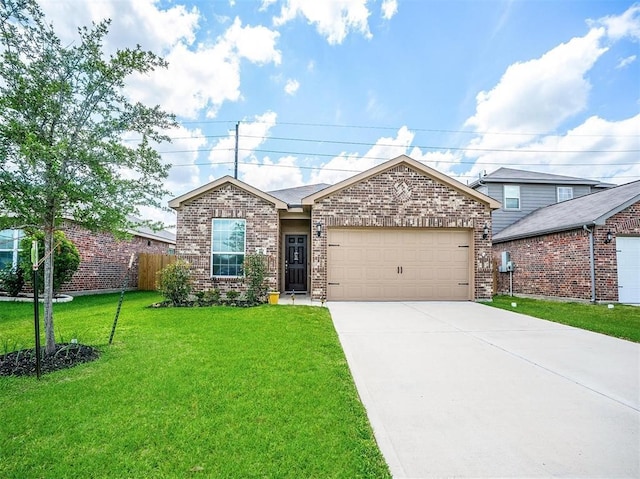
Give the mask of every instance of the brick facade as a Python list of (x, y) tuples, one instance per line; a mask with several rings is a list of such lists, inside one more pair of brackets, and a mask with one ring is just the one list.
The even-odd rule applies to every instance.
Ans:
[[(592, 300), (589, 240), (590, 234), (582, 228), (568, 231), (500, 243), (493, 246), (494, 259), (499, 263), (502, 251), (509, 251), (516, 268), (513, 274), (513, 293), (520, 294), (569, 299)], [(594, 231), (594, 246), (596, 301), (618, 301), (618, 285), (616, 247), (616, 236), (640, 236), (640, 203), (636, 203), (606, 220), (605, 225), (591, 227)], [(504, 294), (509, 293), (509, 273), (497, 273), (498, 277), (497, 293)], [(613, 241), (607, 245), (604, 241), (609, 230), (613, 233)]]
[(246, 253), (249, 254), (261, 250), (267, 255), (269, 265), (268, 280), (270, 287), (275, 288), (278, 283), (277, 261), (280, 239), (279, 213), (273, 204), (230, 183), (226, 183), (188, 201), (177, 209), (177, 237), (176, 248), (177, 254), (191, 263), (195, 290), (200, 291), (217, 289), (224, 293), (231, 290), (242, 292), (246, 290), (243, 278), (211, 278), (211, 238), (212, 218), (240, 218), (246, 220)]
[[(401, 164), (349, 186), (315, 202), (312, 209), (311, 224), (322, 223), (324, 229), (334, 227), (365, 227), (378, 228), (393, 227), (416, 228), (465, 228), (473, 231), (473, 257), (474, 299), (490, 299), (492, 294), (491, 239), (482, 239), (485, 222), (491, 228), (491, 213), (489, 207), (444, 184), (440, 183), (404, 164)], [(327, 234), (317, 237), (312, 234), (311, 294), (314, 299), (326, 298), (327, 278)]]
[[(165, 254), (169, 251), (170, 243), (138, 236), (134, 236), (126, 240), (119, 240), (109, 233), (94, 233), (67, 220), (61, 229), (65, 234), (78, 248), (81, 258), (80, 266), (70, 281), (61, 287), (61, 292), (101, 292), (114, 291), (120, 288), (124, 279), (132, 253), (160, 253)], [(130, 287), (137, 287), (138, 270), (136, 261), (133, 266), (129, 282)]]

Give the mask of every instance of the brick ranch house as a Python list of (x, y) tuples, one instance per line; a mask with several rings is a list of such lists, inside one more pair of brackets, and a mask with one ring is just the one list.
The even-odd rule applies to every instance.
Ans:
[[(126, 274), (131, 255), (135, 253), (135, 258), (141, 253), (165, 254), (174, 252), (175, 246), (175, 235), (167, 231), (155, 231), (142, 226), (130, 231), (130, 239), (118, 239), (113, 234), (92, 232), (67, 219), (60, 228), (79, 250), (81, 261), (78, 269), (69, 282), (62, 285), (61, 292), (76, 294), (104, 293), (118, 291)], [(24, 233), (20, 230), (3, 230), (0, 234), (0, 266), (7, 264), (16, 264), (20, 240)], [(135, 260), (129, 280), (129, 289), (136, 289), (138, 282), (138, 262)]]
[[(500, 265), (503, 252), (508, 252), (515, 267), (512, 278), (513, 294), (584, 300), (595, 302), (606, 301), (630, 303), (640, 303), (640, 180), (541, 208), (502, 230), (493, 237), (494, 258)], [(509, 293), (509, 273), (501, 272), (498, 276), (498, 293)]]
[(176, 254), (191, 262), (196, 290), (218, 289), (243, 291), (242, 264), (245, 254), (259, 252), (267, 255), (270, 287), (282, 291), (308, 292), (313, 299), (342, 300), (487, 300), (492, 297), (491, 211), (501, 206), (497, 201), (403, 155), (334, 185), (314, 185), (269, 192), (264, 192), (229, 176), (223, 177), (172, 200), (168, 205), (177, 211)]

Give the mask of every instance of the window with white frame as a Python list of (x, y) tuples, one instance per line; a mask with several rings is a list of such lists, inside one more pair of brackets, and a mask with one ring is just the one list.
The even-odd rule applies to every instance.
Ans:
[(19, 246), (23, 234), (22, 230), (17, 230), (8, 229), (0, 231), (0, 269), (4, 269), (9, 266), (14, 267), (18, 265), (18, 252), (20, 251)]
[(212, 250), (211, 275), (215, 277), (235, 277), (243, 275), (243, 267), (246, 245), (245, 241), (246, 235), (246, 221), (242, 219), (213, 218), (212, 221)]
[(505, 210), (520, 210), (520, 185), (504, 185), (504, 200), (503, 204)]
[(571, 187), (557, 187), (557, 203), (568, 200), (573, 199), (573, 188)]

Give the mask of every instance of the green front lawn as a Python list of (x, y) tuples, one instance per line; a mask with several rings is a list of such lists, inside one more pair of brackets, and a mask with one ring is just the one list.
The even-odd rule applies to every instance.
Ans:
[[(127, 293), (112, 347), (107, 342), (119, 295), (80, 297), (70, 303), (55, 305), (56, 333), (64, 342), (77, 337), (80, 343), (99, 347), (103, 354), (98, 361), (45, 375), (39, 381), (34, 378), (0, 377), (0, 478), (63, 478), (67, 477), (142, 478), (204, 477), (225, 478), (377, 478), (390, 477), (360, 402), (327, 309), (301, 306), (264, 306), (246, 309), (224, 307), (151, 309), (145, 307), (160, 298), (152, 293)], [(0, 303), (0, 351), (33, 346), (32, 304)]]
[[(615, 304), (612, 309), (605, 304), (574, 303), (505, 296), (495, 296), (492, 302), (486, 304), (490, 306), (513, 311), (548, 320), (636, 342), (640, 342), (640, 307)], [(512, 301), (517, 304), (516, 309), (511, 306)]]

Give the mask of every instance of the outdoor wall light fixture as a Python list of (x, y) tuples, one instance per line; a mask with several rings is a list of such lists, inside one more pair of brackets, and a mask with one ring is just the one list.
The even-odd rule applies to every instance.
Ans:
[(316, 226), (316, 233), (317, 237), (321, 237), (322, 231), (322, 223), (319, 221), (318, 221), (315, 226)]
[(612, 239), (613, 239), (612, 232), (609, 230), (606, 235), (606, 237), (604, 241), (605, 244), (607, 244), (611, 243)]
[(489, 231), (488, 224), (485, 222), (483, 229), (482, 239), (487, 239), (489, 234)]

